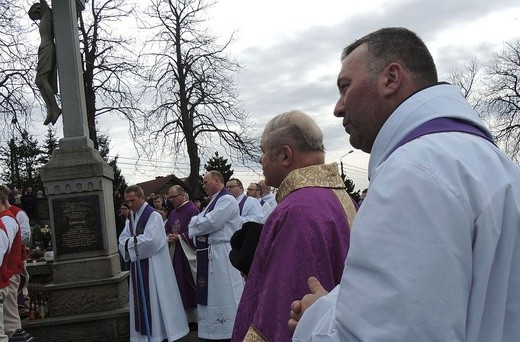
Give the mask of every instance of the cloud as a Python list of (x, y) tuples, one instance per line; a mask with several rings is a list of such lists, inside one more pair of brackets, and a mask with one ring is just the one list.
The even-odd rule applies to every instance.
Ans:
[[(344, 11), (344, 19), (327, 22), (326, 18), (310, 22), (306, 27), (293, 30), (281, 29), (267, 41), (261, 40), (248, 40), (247, 36), (243, 37), (247, 42), (238, 54), (245, 70), (239, 77), (240, 98), (245, 104), (246, 111), (252, 114), (260, 132), (267, 120), (276, 114), (293, 109), (299, 109), (312, 115), (318, 122), (324, 132), (326, 148), (331, 161), (337, 161), (340, 155), (351, 149), (340, 120), (333, 117), (332, 110), (337, 100), (336, 77), (340, 67), (340, 55), (342, 48), (362, 36), (381, 27), (396, 26), (406, 27), (416, 32), (425, 42), (432, 52), (442, 79), (450, 70), (462, 67), (474, 57), (485, 59), (506, 40), (519, 36), (516, 30), (504, 28), (505, 22), (514, 27), (519, 25), (520, 5), (517, 0), (493, 1), (411, 0), (407, 1), (383, 1), (375, 8), (350, 15), (346, 3), (338, 8), (330, 8), (330, 11)], [(366, 167), (369, 157), (360, 151), (359, 163), (355, 160), (358, 154), (347, 157), (354, 167)], [(268, 25), (282, 25), (276, 20)], [(324, 0), (324, 6), (331, 2)], [(277, 30), (271, 26), (270, 31)]]
[[(219, 0), (217, 4), (225, 9), (222, 13), (214, 12), (215, 17), (207, 24), (235, 26), (237, 30), (237, 43), (232, 53), (236, 55), (244, 68), (243, 73), (237, 76), (241, 100), (247, 113), (251, 114), (256, 131), (260, 134), (266, 122), (275, 115), (293, 109), (299, 109), (313, 116), (324, 132), (328, 162), (339, 161), (339, 157), (351, 149), (340, 119), (333, 117), (332, 111), (337, 99), (336, 79), (340, 66), (340, 55), (342, 48), (362, 36), (381, 27), (394, 26), (403, 26), (415, 31), (425, 42), (430, 49), (438, 67), (441, 78), (452, 69), (459, 68), (476, 56), (484, 61), (494, 51), (501, 48), (503, 42), (520, 36), (518, 32), (520, 13), (520, 3), (516, 0), (490, 1), (444, 0), (436, 1), (426, 0), (374, 1), (359, 3), (341, 1), (323, 0), (313, 6), (294, 0), (279, 1), (265, 0), (260, 3), (234, 0)], [(342, 160), (351, 167), (366, 168), (369, 156), (357, 150)], [(238, 175), (245, 183), (259, 179), (259, 173), (255, 174), (233, 165), (234, 170), (240, 171)], [(356, 188), (367, 187), (362, 182), (364, 175), (355, 173)], [(122, 129), (117, 136), (125, 134)], [(111, 128), (111, 139), (115, 140)]]

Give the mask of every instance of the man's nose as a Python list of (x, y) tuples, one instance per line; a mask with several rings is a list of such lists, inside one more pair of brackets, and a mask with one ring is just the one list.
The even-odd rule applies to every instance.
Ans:
[(345, 113), (345, 108), (343, 98), (343, 96), (341, 96), (338, 100), (335, 106), (333, 113), (335, 117), (344, 117)]

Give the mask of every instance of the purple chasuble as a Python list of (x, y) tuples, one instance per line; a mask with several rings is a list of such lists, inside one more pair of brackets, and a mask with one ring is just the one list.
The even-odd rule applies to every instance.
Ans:
[[(137, 268), (137, 262), (131, 262), (131, 280), (133, 292), (135, 325), (135, 330), (139, 332), (142, 335), (146, 335), (146, 329), (143, 305), (140, 293), (139, 282)], [(145, 297), (145, 302), (150, 330), (152, 329), (152, 322), (150, 301), (149, 280), (149, 260), (148, 258), (140, 260), (140, 266), (142, 274)], [(153, 207), (147, 205), (144, 209), (136, 225), (136, 236), (143, 234), (150, 215), (155, 211)], [(135, 246), (135, 247), (137, 251), (137, 246)]]
[[(209, 253), (208, 234), (204, 235), (196, 236), (196, 243), (197, 251), (196, 249), (197, 265), (197, 285), (196, 298), (197, 304), (206, 305), (207, 307), (208, 293), (208, 285), (209, 263)], [(205, 211), (203, 216), (212, 211), (214, 208), (219, 198), (227, 194), (231, 195), (230, 194), (225, 187), (216, 195), (214, 200), (209, 204)]]
[[(197, 307), (196, 300), (196, 286), (186, 254), (185, 254), (179, 241), (176, 241), (172, 264), (183, 304), (184, 310), (192, 309)], [(179, 238), (186, 240), (195, 251), (195, 248), (191, 240), (187, 239), (188, 226), (192, 217), (198, 215), (199, 211), (190, 200), (180, 207), (173, 210), (170, 214), (165, 226), (166, 233), (169, 234), (174, 233), (179, 234)]]
[(328, 292), (340, 282), (349, 246), (350, 230), (343, 208), (334, 192), (327, 188), (305, 187), (293, 191), (282, 200), (267, 219), (263, 227), (252, 264), (247, 278), (237, 313), (233, 330), (232, 341), (243, 341), (247, 331), (251, 326), (268, 341), (291, 341), (292, 332), (287, 327), (288, 315), (292, 301), (302, 298), (308, 292), (307, 279), (311, 276), (316, 276)]

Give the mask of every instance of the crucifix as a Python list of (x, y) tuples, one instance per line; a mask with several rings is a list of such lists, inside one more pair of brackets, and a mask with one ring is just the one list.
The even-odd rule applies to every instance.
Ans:
[[(46, 104), (47, 110), (47, 115), (44, 125), (55, 124), (59, 117), (63, 112), (63, 124), (64, 138), (60, 140), (60, 147), (93, 147), (93, 143), (89, 138), (81, 60), (79, 44), (77, 18), (77, 10), (84, 10), (85, 0), (52, 0), (52, 10), (45, 0), (41, 0), (30, 7), (29, 16), (34, 20), (40, 20), (39, 28), (41, 39), (38, 55), (38, 62), (36, 83)], [(57, 92), (56, 81), (56, 71), (58, 71), (62, 109), (57, 104), (55, 96)], [(53, 18), (60, 18), (54, 21)]]

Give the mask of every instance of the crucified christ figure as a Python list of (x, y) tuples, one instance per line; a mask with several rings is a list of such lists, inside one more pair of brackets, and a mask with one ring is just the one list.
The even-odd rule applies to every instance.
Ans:
[(38, 51), (38, 55), (37, 74), (35, 80), (37, 86), (46, 105), (47, 114), (44, 125), (51, 123), (54, 125), (61, 113), (61, 110), (57, 103), (55, 95), (58, 93), (57, 82), (56, 54), (55, 50), (52, 11), (45, 0), (41, 0), (31, 6), (28, 13), (30, 18), (35, 21), (40, 19), (39, 30), (41, 41)]

